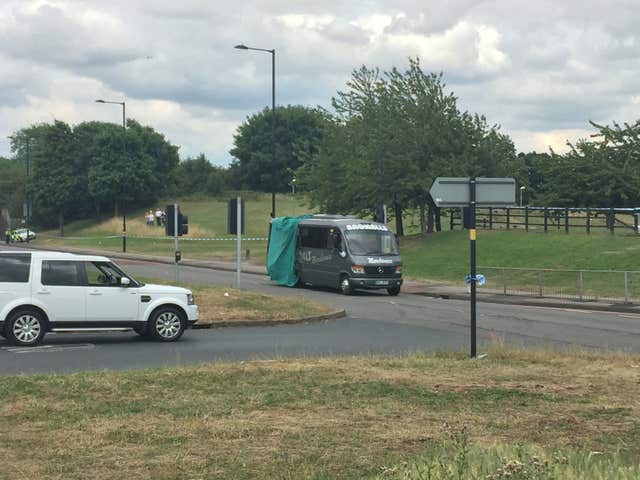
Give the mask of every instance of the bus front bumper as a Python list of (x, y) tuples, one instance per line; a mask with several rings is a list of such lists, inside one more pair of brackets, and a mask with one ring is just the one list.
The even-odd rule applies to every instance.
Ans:
[(353, 277), (349, 279), (350, 281), (350, 285), (354, 288), (361, 288), (370, 289), (385, 288), (400, 287), (403, 282), (402, 278), (377, 278), (357, 277)]

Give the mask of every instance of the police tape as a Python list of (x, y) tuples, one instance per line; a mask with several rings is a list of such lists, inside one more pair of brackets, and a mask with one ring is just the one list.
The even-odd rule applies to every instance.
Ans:
[[(163, 236), (162, 237), (156, 236), (124, 235), (124, 233), (119, 235), (103, 236), (80, 237), (70, 236), (60, 236), (43, 234), (39, 234), (39, 237), (60, 240), (92, 240), (115, 239), (119, 239), (123, 237), (130, 239), (155, 240), (160, 241), (164, 240), (169, 241), (173, 241), (175, 237)], [(238, 237), (186, 237), (182, 236), (179, 237), (180, 241), (236, 241)], [(267, 241), (268, 237), (242, 237), (241, 241)]]
[[(180, 241), (236, 241), (238, 237), (186, 237), (182, 236), (179, 237)], [(173, 241), (175, 237), (160, 237), (138, 236), (131, 236), (127, 235), (127, 238), (142, 239), (165, 240)], [(269, 239), (266, 237), (241, 237), (241, 241), (266, 241)]]
[(98, 240), (105, 239), (122, 238), (122, 234), (119, 235), (105, 236), (81, 237), (69, 236), (50, 235), (46, 234), (37, 234), (37, 238), (47, 238), (59, 240)]

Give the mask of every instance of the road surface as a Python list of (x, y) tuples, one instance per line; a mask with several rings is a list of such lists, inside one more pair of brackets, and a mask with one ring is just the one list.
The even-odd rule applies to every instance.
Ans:
[[(290, 289), (274, 285), (265, 276), (242, 274), (242, 286), (247, 289), (277, 295), (299, 295), (346, 310), (347, 318), (317, 323), (263, 327), (235, 327), (206, 330), (189, 330), (178, 343), (161, 344), (143, 340), (133, 333), (100, 333), (48, 334), (42, 346), (33, 348), (12, 347), (0, 339), (0, 374), (48, 372), (71, 372), (89, 370), (118, 370), (179, 365), (216, 361), (230, 361), (300, 356), (369, 354), (401, 354), (416, 351), (469, 351), (469, 305), (467, 301), (438, 299), (407, 294), (391, 297), (382, 292), (362, 292), (352, 296), (344, 296), (330, 290)], [(631, 351), (640, 352), (640, 315), (563, 309), (480, 303), (478, 307), (478, 336), (481, 349), (495, 336), (512, 345), (546, 345)], [(234, 285), (236, 273), (181, 266), (179, 280), (193, 284)], [(176, 279), (174, 266), (137, 261), (119, 261), (121, 265), (134, 276)]]

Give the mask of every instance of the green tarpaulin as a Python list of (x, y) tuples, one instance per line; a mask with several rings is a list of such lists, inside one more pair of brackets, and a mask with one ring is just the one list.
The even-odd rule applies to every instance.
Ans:
[(267, 272), (271, 279), (279, 284), (294, 287), (298, 280), (298, 276), (295, 271), (295, 260), (298, 230), (298, 225), (303, 219), (311, 217), (309, 215), (294, 217), (277, 217), (272, 220), (267, 259)]

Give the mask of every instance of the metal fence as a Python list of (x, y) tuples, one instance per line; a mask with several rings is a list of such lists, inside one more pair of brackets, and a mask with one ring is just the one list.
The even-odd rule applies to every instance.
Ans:
[[(532, 207), (525, 206), (504, 208), (492, 207), (476, 209), (476, 218), (477, 228), (492, 229), (515, 229), (553, 231), (563, 231), (567, 233), (576, 229), (590, 233), (592, 229), (608, 230), (612, 233), (620, 230), (639, 233), (639, 224), (640, 208), (584, 208)], [(453, 209), (450, 213), (450, 230), (462, 226), (463, 211)]]
[(640, 302), (640, 271), (592, 270), (569, 270), (530, 268), (489, 267), (478, 267), (478, 272), (486, 277), (486, 284), (480, 288), (497, 294), (570, 299), (582, 301), (596, 301), (600, 300), (616, 302), (633, 303)]

